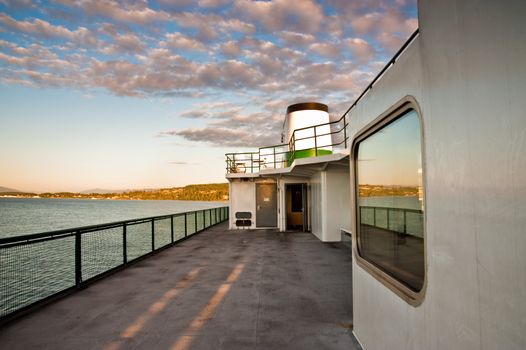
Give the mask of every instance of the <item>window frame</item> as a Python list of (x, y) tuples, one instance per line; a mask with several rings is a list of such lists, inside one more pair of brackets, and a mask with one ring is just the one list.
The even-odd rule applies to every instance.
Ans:
[[(353, 253), (357, 265), (412, 306), (417, 306), (422, 303), (426, 293), (427, 287), (428, 266), (427, 251), (427, 200), (426, 191), (427, 185), (426, 176), (427, 172), (425, 150), (424, 124), (421, 111), (415, 98), (411, 96), (405, 96), (379, 116), (363, 128), (354, 136), (352, 141), (350, 162), (351, 166), (352, 200), (352, 217), (354, 234), (352, 235)], [(358, 197), (359, 194), (357, 173), (358, 169), (357, 164), (358, 147), (361, 142), (377, 132), (381, 129), (411, 110), (415, 111), (420, 123), (420, 142), (422, 162), (422, 185), (424, 209), (423, 217), (424, 273), (424, 279), (422, 287), (420, 291), (416, 292), (401, 282), (361, 256), (358, 248), (360, 231), (358, 219), (359, 218)]]

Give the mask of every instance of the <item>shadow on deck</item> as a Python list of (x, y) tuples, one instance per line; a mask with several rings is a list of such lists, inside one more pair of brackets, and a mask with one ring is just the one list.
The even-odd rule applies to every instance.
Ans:
[(6, 349), (213, 349), (359, 349), (351, 334), (352, 314), (351, 251), (341, 243), (322, 243), (310, 233), (280, 233), (272, 230), (260, 231), (228, 231), (225, 224), (220, 224), (161, 253), (137, 263), (82, 290), (4, 326), (0, 331), (0, 344)]

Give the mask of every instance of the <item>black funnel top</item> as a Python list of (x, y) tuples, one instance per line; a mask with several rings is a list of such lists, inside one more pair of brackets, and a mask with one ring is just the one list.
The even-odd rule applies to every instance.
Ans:
[(287, 107), (287, 114), (298, 111), (307, 110), (318, 110), (326, 112), (328, 112), (328, 106), (324, 104), (315, 102), (302, 102), (304, 103), (299, 103), (291, 105)]

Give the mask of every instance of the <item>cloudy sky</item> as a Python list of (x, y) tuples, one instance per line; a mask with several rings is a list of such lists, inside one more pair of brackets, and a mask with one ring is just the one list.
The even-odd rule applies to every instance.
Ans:
[(28, 191), (79, 191), (92, 188), (118, 189), (172, 187), (191, 183), (224, 182), (224, 153), (248, 150), (279, 143), (285, 109), (289, 104), (312, 100), (328, 104), (332, 118), (340, 117), (356, 97), (417, 27), (417, 8), (414, 0), (273, 0), (269, 1), (181, 0), (139, 1), (86, 0), (27, 1), (0, 0), (0, 185)]

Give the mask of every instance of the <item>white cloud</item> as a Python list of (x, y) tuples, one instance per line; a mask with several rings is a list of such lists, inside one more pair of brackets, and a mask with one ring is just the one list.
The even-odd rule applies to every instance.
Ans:
[(118, 21), (130, 23), (143, 24), (159, 21), (166, 21), (170, 19), (170, 15), (163, 11), (156, 11), (146, 6), (146, 3), (138, 2), (119, 2), (111, 0), (86, 0), (79, 2), (68, 2), (72, 5), (80, 5), (88, 15), (98, 15)]
[(315, 38), (313, 35), (288, 31), (282, 31), (280, 34), (281, 39), (288, 45), (291, 46), (301, 47), (305, 47), (315, 42)]
[(222, 43), (219, 48), (221, 53), (226, 56), (233, 58), (241, 54), (241, 49), (238, 42), (234, 41), (227, 41), (229, 42)]
[(199, 0), (197, 4), (201, 7), (206, 7), (210, 8), (213, 7), (217, 7), (225, 5), (229, 3), (231, 1), (229, 0)]
[(356, 60), (360, 63), (367, 63), (371, 61), (374, 57), (374, 51), (371, 45), (366, 41), (362, 39), (358, 38), (351, 38), (346, 40), (346, 42), (353, 54)]
[(244, 16), (254, 21), (262, 23), (268, 31), (284, 30), (288, 30), (300, 32), (313, 33), (319, 30), (325, 18), (322, 7), (311, 0), (296, 1), (282, 0), (260, 1), (238, 0), (235, 3), (236, 9)]
[(316, 43), (312, 44), (309, 48), (310, 50), (319, 54), (327, 57), (336, 58), (340, 55), (341, 51), (340, 45), (335, 43), (323, 42), (325, 43)]
[(137, 36), (133, 34), (129, 33), (128, 34), (120, 35), (119, 34), (115, 35), (114, 44), (109, 46), (105, 46), (101, 51), (107, 54), (114, 55), (120, 53), (127, 53), (125, 52), (134, 53), (140, 53), (143, 51), (144, 47), (142, 40)]
[(58, 37), (67, 39), (79, 44), (95, 46), (97, 42), (95, 36), (86, 28), (80, 27), (73, 31), (61, 25), (54, 25), (46, 21), (39, 19), (35, 19), (32, 21), (19, 21), (5, 14), (0, 13), (0, 23), (10, 28), (15, 31), (30, 33), (49, 38)]
[(160, 44), (161, 46), (179, 49), (183, 50), (200, 51), (206, 51), (206, 48), (203, 43), (178, 32), (173, 33), (167, 33), (165, 36), (166, 40)]

